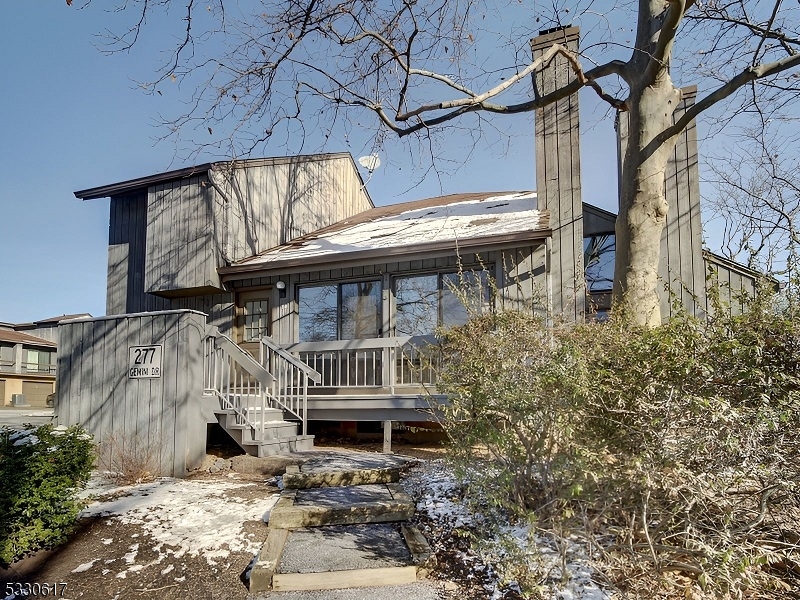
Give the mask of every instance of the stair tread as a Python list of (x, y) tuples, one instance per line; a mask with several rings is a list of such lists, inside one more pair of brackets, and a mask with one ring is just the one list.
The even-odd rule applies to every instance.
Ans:
[(274, 438), (258, 441), (245, 441), (241, 442), (242, 445), (259, 446), (259, 445), (266, 446), (280, 444), (281, 442), (298, 441), (302, 441), (315, 438), (313, 435), (290, 435), (279, 438)]

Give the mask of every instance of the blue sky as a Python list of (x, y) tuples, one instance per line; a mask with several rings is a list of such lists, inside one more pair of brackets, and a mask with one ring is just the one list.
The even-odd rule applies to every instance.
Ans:
[[(17, 2), (0, 22), (3, 92), (0, 98), (4, 120), (3, 142), (0, 149), (0, 321), (23, 322), (68, 313), (88, 312), (96, 316), (104, 314), (108, 224), (108, 200), (81, 201), (74, 198), (73, 191), (187, 166), (170, 142), (155, 143), (161, 131), (156, 124), (159, 114), (176, 114), (188, 90), (166, 89), (162, 96), (145, 95), (135, 84), (151, 75), (168, 32), (155, 29), (133, 53), (108, 56), (99, 51), (97, 33), (119, 26), (122, 16), (105, 10), (96, 2), (83, 11), (57, 2)], [(535, 189), (532, 116), (515, 117), (513, 127), (520, 133), (508, 143), (477, 147), (461, 170), (439, 177), (431, 176), (409, 191), (409, 181), (418, 179), (418, 173), (404, 152), (381, 157), (385, 164), (374, 173), (367, 186), (377, 205), (461, 191)], [(582, 157), (585, 201), (613, 210), (617, 179), (612, 120), (600, 120), (598, 106), (582, 95)], [(440, 149), (444, 155), (464, 156), (464, 139), (454, 137)], [(357, 157), (366, 151), (363, 145), (351, 147), (343, 140), (334, 140), (325, 148), (330, 151), (351, 150)], [(288, 150), (281, 146), (262, 153), (269, 156), (284, 155)], [(210, 156), (199, 155), (191, 163), (205, 162)]]

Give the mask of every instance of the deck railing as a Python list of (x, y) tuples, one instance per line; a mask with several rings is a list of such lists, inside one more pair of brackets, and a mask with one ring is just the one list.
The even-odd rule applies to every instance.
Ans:
[(392, 394), (397, 386), (435, 386), (440, 362), (437, 341), (434, 336), (405, 336), (401, 337), (296, 343), (284, 348), (321, 375), (320, 381), (315, 382), (315, 387), (337, 388), (343, 387), (358, 388), (388, 388)]
[(24, 362), (18, 363), (12, 360), (0, 360), (0, 371), (10, 373), (46, 374), (52, 375), (56, 375), (56, 364), (42, 364), (34, 362)]

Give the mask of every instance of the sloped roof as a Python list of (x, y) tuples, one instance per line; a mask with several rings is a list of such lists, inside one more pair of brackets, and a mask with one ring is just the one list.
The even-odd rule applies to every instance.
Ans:
[(374, 208), (332, 225), (219, 270), (220, 274), (229, 274), (300, 266), (375, 256), (389, 256), (455, 248), (461, 246), (472, 248), (524, 240), (540, 239), (549, 236), (549, 212), (538, 208), (535, 192), (521, 192), (479, 193), (457, 194)]
[(0, 329), (0, 342), (3, 342), (16, 344), (20, 343), (28, 345), (53, 348), (58, 347), (56, 343), (28, 334), (16, 331), (11, 331)]
[(87, 313), (79, 313), (77, 314), (66, 314), (52, 317), (40, 320), (34, 321), (33, 324), (38, 325), (48, 324), (53, 323), (61, 323), (59, 322), (80, 318), (91, 317), (91, 314)]
[(326, 160), (332, 158), (349, 158), (358, 174), (353, 157), (347, 152), (322, 154), (250, 159), (240, 159), (232, 161), (222, 161), (206, 163), (115, 183), (81, 190), (74, 192), (76, 198), (86, 200), (96, 199), (125, 194), (137, 190), (159, 184), (205, 174), (209, 171), (229, 168), (232, 165), (236, 167), (252, 167), (281, 164)]

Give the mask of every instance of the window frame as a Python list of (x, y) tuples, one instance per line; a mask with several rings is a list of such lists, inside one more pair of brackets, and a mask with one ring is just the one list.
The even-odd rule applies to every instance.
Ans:
[[(482, 286), (486, 291), (486, 299), (481, 305), (482, 309), (492, 311), (494, 306), (495, 296), (489, 283), (490, 278), (494, 270), (494, 264), (486, 264), (480, 269), (441, 269), (391, 274), (391, 327), (392, 335), (398, 336), (397, 325), (398, 304), (397, 299), (397, 280), (417, 277), (436, 276), (437, 280), (437, 321), (436, 328), (454, 325), (445, 325), (443, 311), (444, 305), (443, 300), (445, 291), (450, 291), (444, 286), (445, 277), (449, 275), (464, 275), (473, 274), (480, 277), (482, 273), (486, 280), (482, 282)], [(420, 335), (434, 335), (432, 333)]]
[(233, 336), (237, 343), (244, 344), (252, 344), (261, 340), (246, 340), (247, 327), (246, 320), (246, 302), (267, 302), (267, 336), (272, 336), (273, 332), (273, 312), (274, 308), (273, 293), (273, 286), (263, 286), (265, 287), (243, 288), (235, 291), (233, 306), (234, 312), (234, 321)]
[[(297, 319), (296, 338), (299, 342), (304, 343), (308, 340), (301, 340), (301, 329), (300, 324), (301, 318), (300, 308), (301, 310), (300, 294), (303, 289), (330, 287), (336, 287), (336, 340), (328, 340), (331, 341), (346, 341), (342, 337), (343, 321), (342, 317), (344, 308), (342, 300), (342, 286), (363, 283), (378, 283), (378, 317), (377, 338), (384, 337), (384, 331), (383, 322), (384, 317), (383, 294), (383, 278), (379, 276), (365, 278), (342, 280), (338, 280), (322, 283), (308, 283), (300, 284), (295, 286), (295, 300), (297, 307)], [(348, 339), (376, 339), (374, 338), (345, 338)]]

